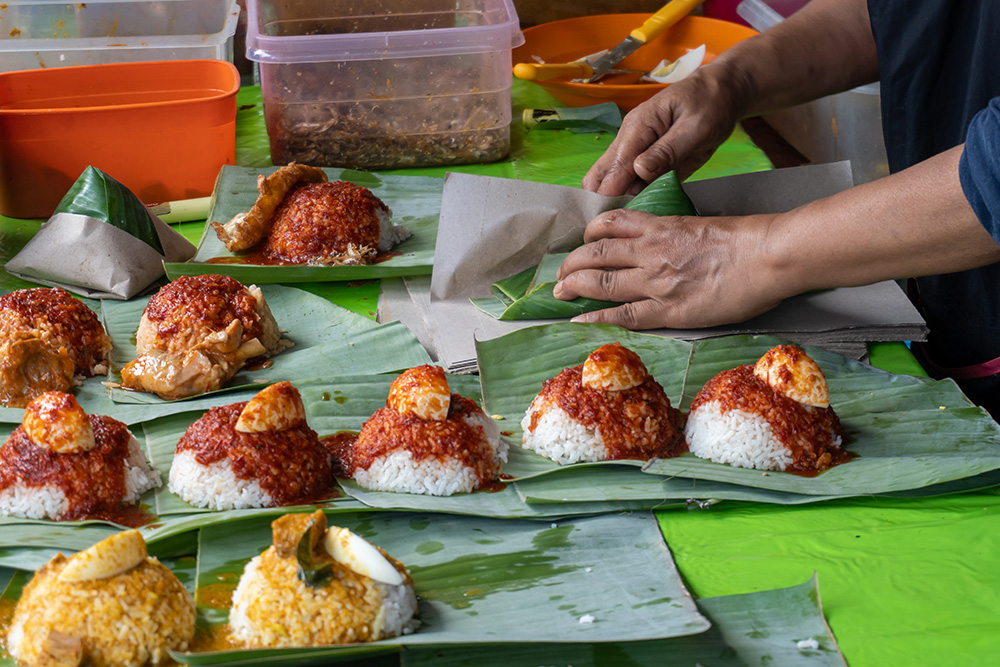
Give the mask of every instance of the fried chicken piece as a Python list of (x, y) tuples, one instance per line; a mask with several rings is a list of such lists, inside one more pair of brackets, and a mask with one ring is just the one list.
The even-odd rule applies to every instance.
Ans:
[(211, 223), (219, 238), (231, 252), (247, 250), (257, 244), (267, 236), (273, 224), (275, 212), (289, 193), (296, 188), (308, 183), (322, 183), (328, 180), (324, 171), (320, 168), (292, 163), (279, 169), (269, 176), (258, 175), (257, 187), (260, 194), (249, 212), (241, 212), (224, 225), (214, 221)]
[(127, 388), (154, 393), (165, 399), (181, 398), (219, 389), (251, 359), (272, 356), (291, 345), (289, 341), (281, 339), (281, 332), (257, 286), (245, 287), (233, 278), (218, 275), (183, 276), (168, 284), (152, 297), (143, 313), (136, 335), (137, 358), (122, 369), (122, 385)]
[(107, 373), (107, 361), (111, 348), (111, 339), (106, 333), (97, 315), (79, 300), (60, 288), (35, 288), (18, 290), (0, 297), (0, 404), (10, 407), (25, 407), (31, 400), (47, 391), (69, 391), (78, 375), (86, 377)]
[(372, 263), (380, 251), (388, 251), (397, 243), (409, 236), (409, 230), (391, 224), (391, 210), (368, 189), (345, 181), (337, 181), (305, 185), (290, 193), (275, 214), (273, 227), (264, 247), (265, 254), (278, 260), (295, 263), (331, 265)]

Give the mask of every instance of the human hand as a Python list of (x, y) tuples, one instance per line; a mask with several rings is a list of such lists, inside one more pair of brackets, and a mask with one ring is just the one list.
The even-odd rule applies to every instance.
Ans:
[(722, 63), (712, 63), (697, 70), (690, 76), (666, 88), (627, 114), (615, 139), (584, 177), (582, 185), (586, 189), (606, 195), (636, 194), (661, 174), (675, 169), (680, 179), (685, 179), (707, 161), (712, 154), (729, 136), (745, 108), (746, 93), (737, 76), (732, 75), (731, 67)]
[(659, 217), (640, 211), (620, 209), (601, 213), (589, 223), (585, 232), (585, 245), (570, 253), (560, 268), (554, 293), (557, 298), (568, 300), (581, 296), (620, 302), (624, 305), (581, 315), (573, 321), (616, 324), (633, 330), (657, 328), (698, 328), (743, 321), (770, 309), (796, 291), (781, 281), (769, 263), (768, 233), (776, 215), (760, 215), (737, 218)]

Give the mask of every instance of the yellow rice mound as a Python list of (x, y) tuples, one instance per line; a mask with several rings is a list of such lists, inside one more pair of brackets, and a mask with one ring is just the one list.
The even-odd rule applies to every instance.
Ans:
[(149, 558), (126, 572), (102, 579), (78, 582), (63, 582), (57, 577), (69, 560), (59, 554), (38, 571), (24, 590), (15, 610), (8, 636), (8, 650), (20, 663), (33, 666), (58, 664), (51, 652), (67, 642), (78, 639), (83, 649), (84, 663), (96, 667), (138, 666), (171, 662), (167, 649), (186, 650), (194, 632), (195, 605), (192, 597), (172, 572), (154, 558)]
[(402, 564), (383, 553), (404, 576), (404, 582), (399, 585), (385, 584), (354, 572), (340, 563), (331, 563), (335, 571), (333, 579), (322, 586), (310, 587), (297, 578), (298, 562), (295, 557), (282, 558), (273, 545), (248, 563), (234, 594), (230, 620), (234, 639), (252, 648), (310, 646), (374, 641), (410, 632), (413, 626), (412, 616), (416, 610), (416, 598), (411, 580)]

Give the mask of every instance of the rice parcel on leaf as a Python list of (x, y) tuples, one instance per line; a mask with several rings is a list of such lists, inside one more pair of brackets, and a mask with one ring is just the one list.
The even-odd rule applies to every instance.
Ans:
[(264, 264), (346, 265), (369, 264), (411, 235), (409, 229), (391, 223), (392, 211), (368, 189), (346, 181), (329, 182), (323, 169), (295, 163), (281, 167), (269, 176), (258, 176), (259, 197), (250, 211), (238, 214), (225, 224), (211, 222), (218, 237), (232, 253), (259, 248)]
[(233, 638), (249, 647), (298, 647), (375, 641), (412, 632), (417, 624), (413, 618), (417, 605), (413, 582), (405, 567), (382, 550), (346, 528), (329, 526), (322, 511), (309, 514), (288, 514), (272, 522), (273, 544), (247, 564), (232, 597), (230, 620)]
[(562, 370), (556, 377), (544, 382), (541, 390), (529, 407), (521, 423), (523, 431), (523, 446), (561, 464), (628, 459), (644, 460), (677, 456), (685, 450), (683, 435), (683, 415), (672, 406), (661, 385), (654, 380), (637, 354), (618, 343), (603, 345), (590, 354), (583, 364)]
[(173, 664), (168, 650), (186, 650), (194, 634), (196, 609), (193, 598), (173, 573), (156, 559), (147, 555), (145, 542), (137, 530), (129, 530), (114, 535), (68, 558), (59, 553), (37, 572), (23, 591), (14, 611), (6, 644), (9, 653), (21, 664), (38, 667), (89, 665), (112, 667)]
[(795, 345), (779, 345), (768, 351), (753, 365), (744, 365), (715, 375), (694, 397), (688, 417), (686, 435), (691, 452), (702, 458), (739, 467), (775, 471), (786, 471), (809, 475), (850, 460), (852, 454), (841, 449), (846, 435), (834, 410), (829, 403), (829, 392), (825, 376), (814, 360)]
[(142, 315), (136, 334), (137, 357), (122, 369), (122, 386), (129, 389), (154, 393), (165, 399), (178, 399), (219, 389), (249, 362), (270, 358), (291, 346), (291, 342), (284, 339), (261, 291), (254, 284), (247, 288), (231, 277), (218, 275), (181, 276), (161, 288), (149, 301)]
[(501, 466), (507, 459), (507, 444), (500, 438), (499, 426), (473, 401), (451, 392), (443, 368), (431, 365), (424, 365), (406, 370), (392, 382), (385, 408), (378, 409), (365, 423), (356, 439), (340, 442), (335, 455), (342, 473), (368, 489), (446, 496), (458, 493), (469, 493), (497, 481)]
[(177, 445), (169, 476), (169, 489), (191, 505), (219, 510), (285, 506), (327, 499), (334, 493), (330, 453), (307, 423), (305, 410), (299, 391), (287, 381), (267, 386), (250, 400), (212, 408), (187, 428)]
[(13, 291), (0, 297), (0, 405), (11, 407), (24, 407), (33, 399), (48, 391), (68, 392), (82, 378), (107, 374), (111, 341), (97, 315), (82, 302), (60, 288), (34, 288)]
[(26, 408), (22, 424), (16, 428), (0, 449), (0, 514), (39, 519), (70, 520), (111, 517), (121, 522), (120, 512), (135, 505), (145, 491), (161, 485), (160, 474), (150, 468), (138, 441), (124, 424), (110, 417), (98, 415), (87, 415), (74, 396), (53, 390), (35, 398)]

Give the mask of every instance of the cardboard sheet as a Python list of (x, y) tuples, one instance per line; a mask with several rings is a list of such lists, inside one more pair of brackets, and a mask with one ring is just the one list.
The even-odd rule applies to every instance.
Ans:
[[(628, 197), (610, 198), (570, 187), (453, 173), (445, 181), (433, 277), (405, 278), (406, 294), (397, 289), (387, 295), (382, 314), (389, 312), (422, 335), (432, 352), (452, 372), (475, 372), (475, 339), (490, 339), (546, 320), (498, 321), (476, 309), (468, 299), (490, 296), (490, 284), (536, 264), (543, 253), (569, 250), (580, 242), (584, 225), (599, 212), (623, 206)], [(717, 337), (732, 334), (775, 334), (802, 344), (816, 344), (859, 359), (864, 353), (866, 341), (922, 340), (926, 337), (927, 325), (896, 283), (889, 281), (868, 286), (821, 291), (790, 298), (773, 310), (743, 323), (697, 330), (659, 329), (652, 333), (689, 340)], [(852, 186), (849, 163), (836, 163), (729, 176), (685, 184), (685, 189), (701, 214), (720, 215), (781, 212)]]

